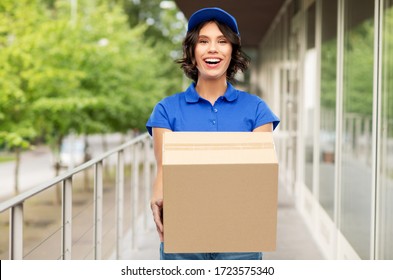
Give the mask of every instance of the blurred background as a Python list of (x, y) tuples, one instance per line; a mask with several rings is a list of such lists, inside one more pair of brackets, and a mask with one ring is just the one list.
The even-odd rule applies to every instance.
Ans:
[[(181, 56), (181, 42), (186, 31), (186, 18), (173, 1), (146, 0), (0, 0), (0, 203), (5, 202), (110, 150), (145, 132), (145, 124), (155, 104), (165, 96), (181, 90), (183, 85), (183, 73), (174, 61)], [(53, 188), (36, 196), (24, 203), (23, 234), (23, 257), (27, 259), (57, 259), (65, 257), (60, 248), (62, 232), (62, 185)], [(94, 195), (97, 179), (94, 175), (96, 167), (92, 167), (72, 176), (73, 186), (73, 257), (80, 259), (91, 258), (98, 253), (93, 247), (84, 245), (93, 242), (95, 224), (93, 220), (93, 209), (97, 199)], [(116, 155), (104, 159), (104, 178), (101, 183), (105, 194), (103, 210), (105, 218), (102, 255), (106, 258), (112, 257), (115, 244), (116, 226), (111, 222), (116, 220), (115, 196), (119, 182), (116, 178)], [(149, 193), (136, 194), (135, 198), (141, 206), (131, 203), (130, 188), (139, 184), (137, 171), (131, 165), (131, 157), (135, 158), (135, 148), (125, 150), (124, 178), (125, 192), (125, 232), (130, 227), (131, 215), (137, 216), (148, 205)], [(0, 259), (12, 258), (8, 253), (11, 246), (9, 232), (13, 225), (11, 218), (13, 211), (9, 210), (0, 214)]]
[[(37, 181), (58, 175), (62, 168), (73, 167), (90, 158), (95, 153), (108, 150), (108, 142), (118, 139), (117, 144), (121, 143), (121, 135), (127, 137), (146, 130), (144, 126), (156, 102), (166, 95), (179, 91), (182, 86), (182, 72), (174, 62), (181, 54), (181, 41), (185, 33), (186, 20), (173, 1), (149, 0), (12, 0), (1, 0), (0, 7), (0, 161), (1, 166), (0, 193), (1, 199), (20, 192), (35, 176), (22, 176), (19, 172), (28, 172), (31, 168), (21, 168), (22, 155), (30, 158), (43, 153), (52, 159), (43, 161), (43, 165)], [(45, 175), (45, 170), (53, 167), (51, 174)], [(20, 180), (27, 177), (31, 178), (24, 184)], [(49, 162), (51, 167), (44, 166)], [(29, 154), (22, 151), (34, 152)]]

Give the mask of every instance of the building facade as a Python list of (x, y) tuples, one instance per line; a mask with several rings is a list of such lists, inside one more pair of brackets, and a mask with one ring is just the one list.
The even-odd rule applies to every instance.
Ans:
[(237, 18), (241, 32), (243, 47), (252, 58), (253, 63), (245, 81), (250, 80), (249, 91), (262, 96), (282, 120), (275, 133), (277, 153), (279, 157), (281, 186), (286, 188), (293, 196), (298, 208), (327, 259), (393, 259), (393, 0), (243, 0), (241, 5), (236, 1), (192, 0), (175, 0), (179, 7), (188, 18), (199, 7), (218, 6), (230, 12)]
[(284, 3), (259, 46), (257, 66), (251, 75), (251, 81), (256, 91), (263, 96), (282, 120), (276, 136), (276, 145), (279, 157), (282, 183), (294, 197), (297, 205), (327, 259), (393, 259), (393, 40), (393, 0), (318, 0), (300, 1), (292, 0)]

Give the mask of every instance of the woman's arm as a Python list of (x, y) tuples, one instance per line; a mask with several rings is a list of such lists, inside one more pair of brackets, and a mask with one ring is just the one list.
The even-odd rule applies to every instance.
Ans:
[(155, 179), (153, 185), (153, 192), (151, 200), (151, 207), (153, 214), (154, 221), (159, 235), (160, 241), (163, 242), (163, 223), (162, 219), (163, 211), (163, 194), (162, 171), (162, 152), (163, 134), (171, 130), (166, 129), (162, 128), (153, 128), (152, 132), (153, 136), (153, 141), (154, 151), (157, 167), (157, 171)]
[(269, 123), (265, 124), (254, 129), (253, 132), (271, 132), (273, 131), (273, 127), (272, 123)]

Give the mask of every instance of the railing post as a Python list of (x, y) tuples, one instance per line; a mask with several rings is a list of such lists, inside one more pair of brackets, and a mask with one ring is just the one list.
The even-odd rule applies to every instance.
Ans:
[(103, 162), (99, 160), (94, 166), (94, 219), (93, 223), (94, 227), (93, 232), (94, 236), (93, 240), (94, 244), (94, 259), (99, 261), (102, 257), (102, 231), (103, 225), (102, 227), (103, 220), (102, 222), (103, 212)]
[(10, 237), (9, 259), (12, 260), (23, 260), (23, 203), (22, 203), (15, 206), (10, 209), (10, 234), (9, 239)]
[(150, 140), (148, 137), (144, 142), (144, 165), (143, 169), (144, 173), (144, 187), (145, 199), (144, 216), (144, 228), (146, 232), (148, 229), (148, 220), (150, 216), (150, 201), (151, 191), (150, 193), (151, 187), (151, 175), (150, 154)]
[(131, 209), (132, 213), (131, 218), (131, 232), (132, 232), (131, 236), (132, 240), (131, 239), (131, 244), (132, 250), (136, 248), (135, 244), (136, 236), (136, 230), (137, 226), (136, 224), (138, 215), (138, 202), (139, 194), (138, 190), (139, 180), (139, 157), (138, 153), (139, 143), (135, 143), (133, 149), (133, 155), (132, 174), (131, 195), (131, 203), (132, 201)]
[(118, 152), (117, 166), (116, 181), (116, 235), (116, 260), (121, 259), (121, 252), (123, 237), (123, 227), (124, 205), (124, 154), (123, 150)]
[(63, 260), (71, 260), (72, 236), (72, 176), (67, 178), (63, 181), (62, 192), (62, 252), (61, 252)]

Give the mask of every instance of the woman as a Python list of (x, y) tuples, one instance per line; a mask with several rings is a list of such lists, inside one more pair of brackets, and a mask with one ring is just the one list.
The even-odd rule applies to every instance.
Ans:
[(240, 35), (235, 18), (225, 11), (218, 8), (205, 8), (194, 13), (189, 20), (187, 33), (183, 43), (183, 58), (178, 61), (185, 73), (193, 82), (186, 91), (165, 98), (156, 105), (146, 125), (147, 129), (154, 139), (154, 150), (157, 163), (157, 171), (151, 203), (154, 219), (161, 242), (161, 259), (262, 259), (262, 253), (235, 253), (167, 254), (163, 252), (164, 233), (162, 219), (163, 200), (162, 173), (162, 143), (163, 133), (170, 131), (242, 131), (269, 132), (273, 131), (280, 121), (271, 111), (263, 100), (256, 96), (236, 89), (231, 84), (236, 73), (247, 69), (249, 61), (241, 50)]

